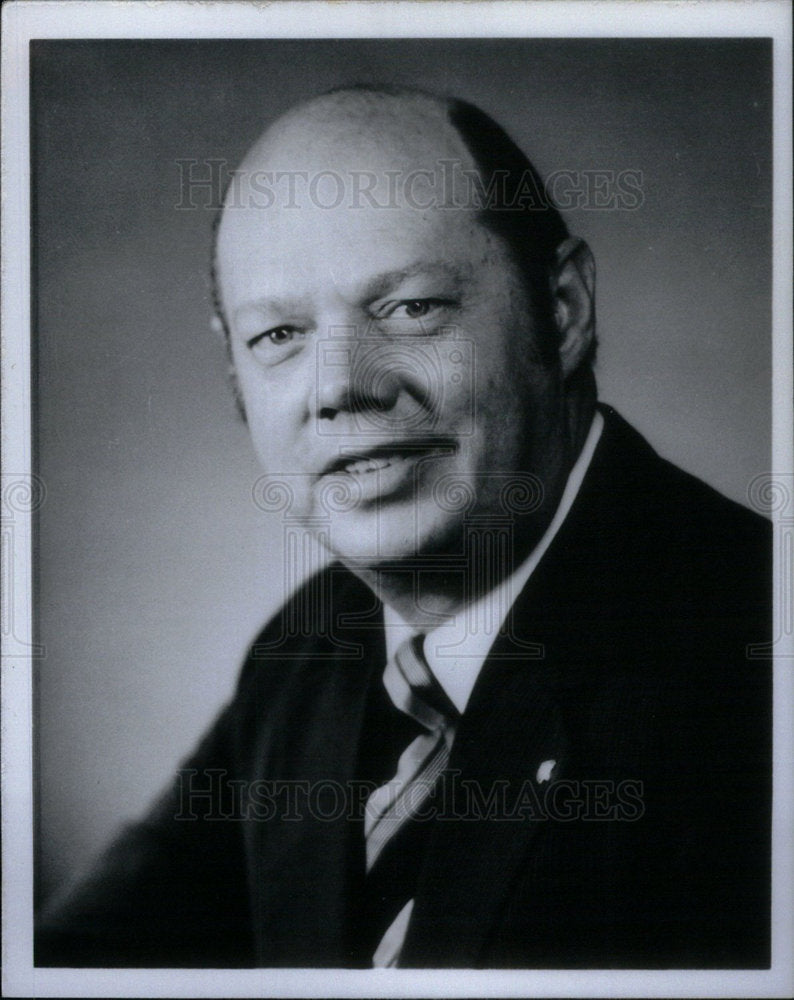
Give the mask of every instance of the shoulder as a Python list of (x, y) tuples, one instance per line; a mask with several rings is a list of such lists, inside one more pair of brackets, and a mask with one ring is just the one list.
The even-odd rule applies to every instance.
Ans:
[(612, 729), (633, 734), (632, 750), (646, 755), (645, 765), (666, 779), (658, 786), (681, 792), (674, 773), (686, 774), (696, 761), (711, 791), (692, 785), (692, 797), (665, 803), (671, 812), (683, 817), (682, 802), (693, 815), (723, 808), (736, 773), (753, 778), (753, 795), (765, 792), (769, 763), (771, 692), (768, 653), (772, 619), (772, 526), (762, 517), (723, 496), (703, 482), (664, 459), (614, 411), (604, 407), (605, 429), (577, 502), (581, 501), (562, 559), (565, 585), (575, 593), (573, 609), (588, 625), (587, 640), (576, 640), (582, 661), (598, 664), (599, 718), (613, 719)]
[(705, 520), (718, 526), (725, 524), (763, 537), (769, 529), (768, 522), (758, 514), (727, 498), (701, 480), (658, 455), (649, 442), (611, 407), (600, 403), (599, 408), (604, 418), (604, 428), (593, 465), (603, 477), (609, 478), (636, 501), (643, 500), (642, 508), (649, 513), (656, 511), (661, 518), (667, 512), (685, 515), (685, 520)]
[(382, 608), (374, 593), (340, 563), (333, 563), (300, 584), (270, 618), (249, 645), (241, 670), (234, 702), (240, 713), (258, 715), (264, 705), (285, 706), (312, 698), (338, 672), (340, 665), (360, 662), (382, 639)]
[(334, 562), (305, 580), (286, 597), (285, 601), (259, 632), (249, 648), (248, 658), (269, 662), (322, 655), (336, 647), (335, 638), (355, 631), (356, 625), (369, 616), (375, 616), (380, 610), (380, 604), (372, 591), (340, 563)]
[(605, 424), (587, 483), (589, 503), (598, 511), (598, 517), (624, 552), (630, 550), (633, 560), (652, 559), (657, 571), (688, 575), (693, 583), (709, 579), (722, 596), (744, 585), (755, 586), (771, 575), (772, 525), (760, 515), (727, 498), (702, 481), (659, 456), (648, 442), (610, 407), (601, 406)]

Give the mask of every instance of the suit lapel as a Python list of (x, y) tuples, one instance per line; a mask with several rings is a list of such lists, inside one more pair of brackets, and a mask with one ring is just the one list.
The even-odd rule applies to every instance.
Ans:
[[(517, 869), (544, 824), (542, 817), (542, 786), (552, 767), (555, 779), (565, 772), (570, 749), (547, 663), (503, 661), (492, 657), (484, 668), (459, 727), (451, 757), (444, 809), (453, 809), (453, 819), (435, 824), (419, 884), (413, 914), (400, 965), (474, 967)], [(509, 640), (504, 639), (495, 645), (494, 654), (509, 653)]]

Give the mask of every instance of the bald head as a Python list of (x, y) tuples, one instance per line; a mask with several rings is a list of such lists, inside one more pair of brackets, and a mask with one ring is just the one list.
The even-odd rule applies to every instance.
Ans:
[(433, 166), (438, 160), (452, 159), (469, 169), (475, 167), (473, 159), (450, 119), (451, 101), (415, 90), (360, 87), (340, 89), (321, 95), (290, 110), (270, 125), (249, 151), (241, 166), (242, 170), (295, 168), (298, 163), (307, 168), (329, 166), (328, 155), (354, 161), (361, 171), (385, 163), (394, 171), (421, 164)]

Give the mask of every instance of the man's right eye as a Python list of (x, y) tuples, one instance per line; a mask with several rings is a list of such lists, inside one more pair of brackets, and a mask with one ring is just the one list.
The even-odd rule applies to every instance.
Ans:
[(247, 346), (252, 349), (263, 343), (275, 346), (280, 346), (285, 345), (291, 342), (297, 332), (295, 328), (290, 326), (279, 326), (258, 334), (251, 338), (247, 342)]
[(287, 324), (270, 328), (246, 339), (245, 343), (252, 356), (259, 365), (266, 367), (274, 367), (288, 360), (299, 353), (304, 344), (306, 330), (293, 325)]

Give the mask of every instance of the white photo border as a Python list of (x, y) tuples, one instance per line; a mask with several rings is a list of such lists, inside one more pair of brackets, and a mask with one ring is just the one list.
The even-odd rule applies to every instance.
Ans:
[[(148, 3), (95, 0), (17, 0), (2, 7), (2, 194), (3, 489), (31, 483), (29, 53), (30, 39), (190, 38), (563, 37), (770, 37), (774, 38), (773, 335), (773, 476), (792, 482), (792, 383), (791, 16), (788, 4), (777, 0), (732, 0), (659, 2), (616, 0), (509, 0), (505, 2), (319, 2), (294, 0), (266, 4), (251, 2), (196, 3), (176, 0)], [(10, 637), (3, 631), (3, 991), (6, 996), (159, 997), (339, 996), (573, 996), (788, 996), (794, 992), (792, 843), (794, 824), (791, 772), (794, 749), (792, 723), (794, 651), (790, 611), (793, 516), (776, 518), (775, 631), (787, 644), (776, 647), (775, 699), (775, 795), (773, 817), (773, 965), (764, 971), (558, 970), (517, 971), (311, 970), (121, 970), (35, 969), (32, 964), (34, 787), (32, 724), (33, 680), (27, 645), (32, 642), (32, 540), (30, 515), (15, 518), (13, 547), (4, 553), (4, 582), (14, 594), (14, 631)]]

